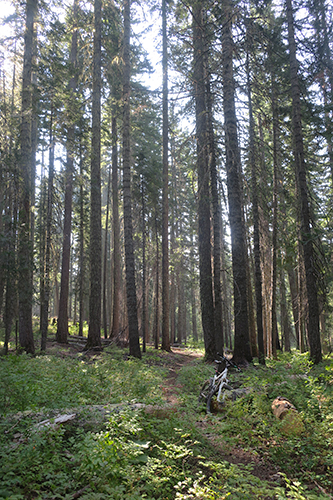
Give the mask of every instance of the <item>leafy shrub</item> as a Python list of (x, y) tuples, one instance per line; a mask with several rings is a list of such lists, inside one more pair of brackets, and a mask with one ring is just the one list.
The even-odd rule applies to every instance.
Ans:
[[(0, 422), (0, 498), (15, 499), (70, 499), (76, 494), (83, 499), (137, 500), (142, 499), (203, 499), (218, 500), (230, 498), (241, 499), (291, 498), (297, 500), (328, 499), (333, 487), (333, 366), (332, 359), (325, 360), (322, 365), (313, 367), (304, 355), (283, 355), (280, 360), (267, 362), (267, 367), (253, 365), (240, 374), (231, 374), (231, 378), (240, 379), (249, 392), (234, 402), (228, 400), (223, 408), (215, 414), (208, 416), (195, 405), (201, 383), (214, 372), (212, 366), (196, 360), (180, 369), (175, 389), (178, 394), (178, 405), (164, 405), (161, 388), (169, 360), (168, 354), (154, 351), (147, 352), (141, 361), (125, 358), (123, 350), (110, 347), (108, 352), (90, 359), (83, 356), (73, 358), (45, 355), (34, 358), (25, 355), (0, 358), (0, 400), (2, 415)], [(35, 422), (56, 413), (56, 409), (80, 406), (86, 408), (87, 420), (92, 416), (92, 406), (133, 400), (154, 405), (142, 410), (134, 410), (130, 406), (114, 407), (106, 424), (88, 425), (83, 412), (83, 424), (36, 432)], [(238, 450), (275, 465), (281, 476), (281, 482), (273, 485), (253, 475), (253, 465), (235, 465), (226, 461), (223, 449)], [(304, 425), (304, 432), (297, 436), (284, 434), (281, 422), (272, 415), (271, 404), (276, 395), (283, 395), (295, 404)], [(306, 488), (306, 484), (313, 484), (313, 491)]]
[(4, 414), (17, 411), (36, 410), (43, 408), (64, 408), (77, 405), (118, 403), (135, 399), (149, 403), (160, 399), (161, 393), (159, 387), (161, 380), (161, 376), (155, 368), (150, 368), (134, 359), (126, 361), (112, 358), (106, 355), (92, 360), (76, 358), (65, 359), (60, 357), (44, 355), (33, 358), (24, 354), (19, 356), (13, 354), (0, 360), (0, 412)]

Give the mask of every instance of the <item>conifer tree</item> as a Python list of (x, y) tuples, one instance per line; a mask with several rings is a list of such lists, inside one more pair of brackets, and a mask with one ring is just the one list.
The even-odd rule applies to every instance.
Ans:
[(53, 189), (54, 167), (54, 146), (53, 123), (53, 104), (51, 101), (50, 117), (50, 121), (49, 125), (50, 129), (49, 134), (49, 161), (48, 184), (47, 204), (46, 225), (46, 235), (45, 258), (45, 271), (44, 276), (45, 284), (43, 297), (43, 301), (41, 304), (42, 311), (41, 316), (42, 316), (41, 329), (41, 352), (46, 350), (47, 333), (48, 329), (48, 319), (51, 283), (50, 284), (51, 264), (51, 248), (52, 226), (53, 200)]
[(193, 8), (193, 32), (194, 66), (193, 76), (196, 120), (197, 158), (198, 180), (198, 213), (199, 231), (200, 289), (202, 324), (204, 333), (205, 349), (205, 356), (207, 360), (213, 360), (216, 355), (216, 351), (212, 281), (211, 254), (209, 177), (208, 158), (206, 107), (205, 95), (206, 93), (204, 63), (204, 50), (205, 46), (203, 34), (204, 30), (203, 21), (203, 7), (201, 2), (195, 1)]
[(90, 287), (89, 310), (89, 324), (88, 337), (85, 349), (96, 348), (101, 348), (101, 277), (102, 250), (101, 237), (101, 176), (100, 172), (101, 156), (101, 46), (101, 0), (94, 0), (94, 49), (93, 72), (92, 113), (91, 164), (91, 184), (90, 237)]
[(235, 104), (235, 86), (233, 72), (233, 48), (232, 31), (233, 5), (230, 0), (223, 0), (221, 5), (223, 14), (222, 23), (222, 61), (223, 83), (223, 104), (225, 127), (226, 164), (229, 210), (229, 218), (231, 233), (233, 280), (234, 284), (234, 311), (235, 333), (234, 357), (235, 362), (252, 361), (249, 334), (247, 288), (247, 273), (245, 233), (242, 202), (240, 154), (238, 140)]
[(123, 52), (123, 190), (124, 212), (125, 263), (126, 269), (127, 314), (128, 318), (129, 339), (130, 355), (141, 359), (141, 354), (139, 342), (136, 289), (133, 234), (132, 215), (131, 171), (130, 129), (130, 26), (130, 0), (125, 0), (123, 5), (124, 13), (124, 29)]
[(63, 240), (60, 295), (59, 310), (56, 338), (58, 343), (66, 343), (68, 334), (68, 303), (69, 283), (70, 261), (71, 234), (72, 216), (73, 173), (74, 163), (74, 154), (75, 124), (74, 119), (75, 115), (74, 102), (77, 83), (77, 76), (76, 72), (77, 64), (77, 23), (79, 0), (74, 0), (73, 9), (73, 28), (70, 53), (71, 77), (69, 87), (70, 94), (69, 97), (69, 103), (67, 117), (68, 128), (67, 133), (67, 155), (65, 179), (65, 195), (64, 218)]
[(24, 40), (24, 54), (22, 84), (22, 99), (20, 139), (21, 143), (20, 158), (20, 172), (22, 180), (21, 182), (19, 216), (19, 247), (18, 251), (19, 273), (18, 278), (19, 300), (19, 341), (21, 346), (29, 353), (33, 354), (35, 350), (32, 327), (32, 306), (33, 284), (33, 262), (31, 234), (31, 121), (32, 99), (32, 68), (34, 25), (37, 13), (37, 0), (27, 0), (26, 5), (26, 22)]
[(169, 213), (168, 196), (168, 119), (168, 65), (167, 42), (167, 23), (166, 0), (162, 0), (162, 30), (163, 58), (162, 62), (163, 70), (163, 131), (162, 145), (163, 163), (163, 195), (162, 208), (163, 212), (162, 219), (162, 350), (170, 351), (170, 343), (169, 320), (170, 315), (169, 306), (169, 242), (168, 231), (169, 227), (168, 218)]
[(316, 259), (313, 238), (312, 222), (310, 212), (310, 205), (306, 175), (306, 169), (303, 139), (300, 88), (298, 76), (298, 65), (296, 57), (296, 45), (295, 41), (293, 13), (291, 0), (286, 0), (290, 65), (290, 82), (292, 102), (292, 115), (295, 161), (295, 167), (296, 181), (300, 196), (301, 240), (305, 271), (308, 314), (308, 337), (310, 349), (310, 357), (314, 363), (319, 363), (322, 359), (319, 323), (318, 286), (315, 267)]
[(261, 266), (260, 232), (259, 221), (259, 207), (258, 196), (257, 173), (256, 157), (255, 136), (255, 127), (252, 100), (252, 89), (249, 60), (249, 55), (247, 52), (247, 80), (249, 116), (249, 159), (251, 170), (253, 224), (254, 267), (254, 278), (256, 302), (256, 316), (258, 347), (258, 358), (260, 364), (265, 364), (264, 342), (263, 321), (262, 281)]

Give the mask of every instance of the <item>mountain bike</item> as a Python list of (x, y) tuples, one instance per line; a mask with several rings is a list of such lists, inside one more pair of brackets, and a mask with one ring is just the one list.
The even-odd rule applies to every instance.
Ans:
[(201, 389), (199, 397), (199, 403), (205, 402), (207, 414), (211, 412), (216, 400), (219, 405), (223, 407), (227, 390), (232, 392), (233, 388), (229, 385), (229, 381), (227, 377), (229, 368), (232, 367), (238, 371), (242, 371), (236, 364), (224, 356), (219, 354), (218, 355), (221, 359), (215, 361), (216, 364), (214, 376), (205, 381)]

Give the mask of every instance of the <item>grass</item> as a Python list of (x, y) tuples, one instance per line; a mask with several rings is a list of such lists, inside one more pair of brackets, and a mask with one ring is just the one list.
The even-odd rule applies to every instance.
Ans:
[[(233, 402), (228, 400), (222, 411), (208, 417), (197, 403), (197, 395), (202, 382), (214, 370), (197, 358), (179, 369), (175, 390), (178, 394), (178, 404), (166, 405), (162, 395), (169, 366), (175, 367), (173, 355), (149, 349), (141, 361), (128, 358), (125, 351), (111, 347), (97, 356), (70, 355), (65, 351), (33, 357), (13, 354), (0, 358), (0, 498), (15, 499), (162, 499), (285, 499), (312, 500), (333, 498), (333, 358), (327, 358), (320, 366), (312, 367), (306, 354), (282, 355), (278, 361), (268, 361), (266, 367), (255, 365), (240, 374), (230, 374), (234, 380), (241, 378), (243, 386), (250, 388), (249, 393)], [(278, 394), (291, 400), (298, 410), (301, 424), (294, 426), (278, 421), (272, 414), (271, 403)], [(37, 432), (36, 422), (73, 410), (80, 416), (74, 422)], [(247, 458), (243, 464), (230, 463), (237, 449)], [(264, 467), (280, 472), (272, 481)], [(146, 404), (140, 409), (134, 402)]]

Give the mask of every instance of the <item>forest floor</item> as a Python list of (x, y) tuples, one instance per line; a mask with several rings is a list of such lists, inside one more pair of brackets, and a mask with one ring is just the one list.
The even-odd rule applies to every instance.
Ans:
[[(35, 356), (16, 355), (13, 342), (10, 356), (0, 356), (0, 448), (0, 498), (38, 500), (61, 498), (132, 500), (143, 498), (166, 500), (184, 499), (220, 500), (228, 497), (243, 500), (293, 499), (302, 500), (333, 500), (333, 357), (328, 355), (320, 366), (311, 366), (307, 354), (280, 354), (278, 360), (267, 360), (266, 367), (254, 362), (240, 373), (230, 370), (230, 383), (250, 390), (235, 401), (227, 400), (224, 406), (207, 415), (204, 405), (198, 405), (198, 395), (203, 382), (214, 373), (214, 364), (203, 363), (203, 349), (173, 345), (170, 353), (148, 346), (141, 361), (130, 357), (127, 349), (111, 344), (101, 351), (84, 351), (85, 339), (72, 335), (69, 344), (60, 346), (50, 334), (45, 353), (37, 352)], [(302, 428), (289, 429), (272, 414), (272, 401), (280, 394), (294, 403), (302, 420)], [(32, 432), (44, 420), (73, 414), (74, 418), (60, 428), (41, 434)]]
[[(200, 416), (196, 423), (197, 427), (205, 436), (215, 448), (216, 458), (233, 464), (252, 465), (252, 474), (262, 480), (273, 482), (280, 481), (277, 468), (273, 464), (254, 453), (244, 449), (242, 446), (230, 446), (230, 444), (225, 442), (221, 436), (215, 433), (215, 428), (214, 423), (211, 419)], [(185, 366), (193, 364), (194, 360), (200, 358), (198, 351), (185, 348), (176, 347), (172, 347), (172, 353), (160, 353), (161, 358), (167, 358), (168, 372), (164, 382), (163, 392), (167, 404), (175, 405), (179, 408), (179, 393), (182, 389), (182, 384), (177, 381), (179, 370)]]
[[(245, 449), (241, 446), (232, 446), (224, 441), (223, 436), (216, 434), (214, 422), (210, 419), (198, 414), (198, 418), (196, 423), (199, 433), (204, 435), (215, 449), (216, 458), (233, 464), (252, 465), (251, 473), (262, 480), (270, 482), (280, 482), (280, 477), (277, 469), (273, 464), (254, 453)], [(154, 365), (159, 364), (156, 361), (156, 354), (160, 361), (160, 364), (167, 369), (166, 376), (161, 389), (167, 406), (176, 407), (177, 411), (181, 411), (181, 404), (179, 396), (183, 387), (178, 380), (179, 371), (186, 366), (193, 365), (195, 361), (203, 357), (202, 353), (195, 349), (173, 346), (170, 353), (161, 351), (151, 351), (146, 353), (147, 358), (151, 355)], [(80, 344), (69, 344), (65, 348), (56, 342), (50, 340), (47, 345), (47, 352), (51, 354), (55, 353), (64, 357), (76, 357), (81, 350)], [(84, 356), (91, 357), (97, 356), (95, 351), (86, 352)]]

